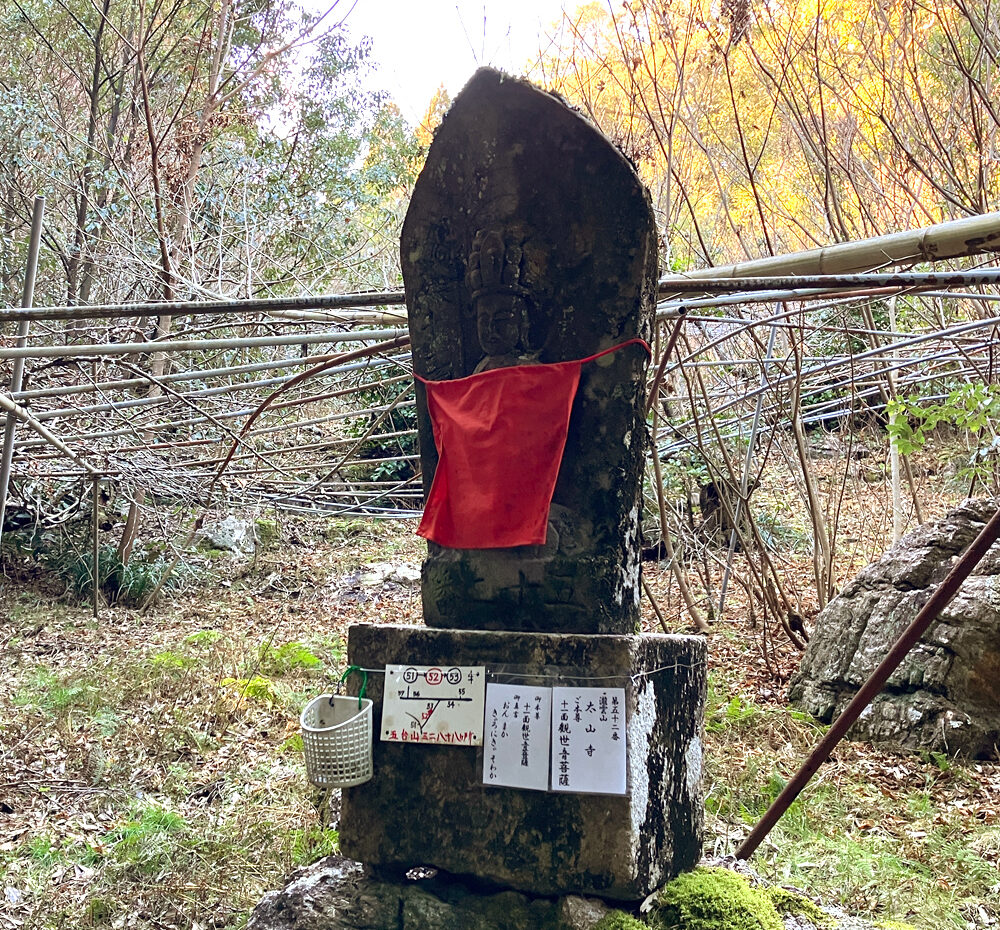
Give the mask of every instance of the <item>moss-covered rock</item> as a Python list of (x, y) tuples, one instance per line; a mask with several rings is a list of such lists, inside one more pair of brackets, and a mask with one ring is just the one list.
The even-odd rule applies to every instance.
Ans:
[(725, 869), (700, 867), (676, 877), (659, 892), (652, 916), (652, 925), (660, 930), (756, 930), (783, 930), (783, 922), (770, 896), (766, 891), (753, 888), (742, 876)]
[(255, 530), (256, 538), (260, 546), (265, 549), (277, 542), (280, 536), (280, 529), (277, 521), (261, 517), (255, 521)]
[(633, 916), (621, 910), (613, 910), (604, 916), (591, 930), (648, 930), (647, 925)]

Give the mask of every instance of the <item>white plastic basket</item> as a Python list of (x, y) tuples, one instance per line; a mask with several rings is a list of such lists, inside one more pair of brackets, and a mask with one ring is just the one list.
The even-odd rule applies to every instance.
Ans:
[(361, 784), (371, 779), (373, 773), (372, 752), (373, 735), (372, 716), (372, 700), (348, 696), (324, 694), (310, 701), (303, 710), (300, 721), (307, 775), (311, 783), (321, 787), (348, 787)]

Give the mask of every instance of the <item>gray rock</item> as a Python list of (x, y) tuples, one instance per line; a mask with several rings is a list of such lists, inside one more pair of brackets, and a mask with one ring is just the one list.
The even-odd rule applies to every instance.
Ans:
[(247, 930), (590, 930), (610, 908), (601, 901), (570, 896), (560, 898), (536, 897), (509, 891), (494, 892), (480, 891), (451, 876), (439, 875), (427, 881), (382, 878), (365, 872), (359, 863), (332, 855), (293, 873), (283, 889), (269, 892), (252, 911)]
[[(922, 749), (975, 756), (994, 755), (1000, 738), (1000, 544), (994, 545), (945, 610), (892, 675), (885, 687), (848, 733), (851, 737), (901, 749)], [(954, 562), (997, 510), (997, 500), (968, 500), (937, 522), (918, 527), (857, 575), (817, 618), (814, 633), (789, 690), (790, 701), (827, 723), (840, 713), (950, 570)]]
[(268, 892), (253, 911), (247, 930), (362, 930), (391, 930), (398, 927), (402, 888), (396, 889), (366, 879), (359, 863), (337, 856), (330, 856), (293, 873), (283, 890)]
[(217, 522), (204, 524), (201, 530), (201, 537), (210, 548), (237, 553), (252, 553), (256, 545), (255, 530), (255, 522), (251, 519), (243, 519), (230, 515)]
[(416, 586), (420, 580), (420, 567), (411, 563), (394, 563), (382, 562), (362, 566), (357, 575), (357, 582), (366, 587), (379, 587), (388, 582), (408, 587)]
[[(613, 907), (600, 899), (572, 896), (540, 897), (508, 891), (490, 892), (471, 886), (453, 876), (439, 874), (427, 881), (380, 877), (365, 871), (360, 864), (332, 855), (293, 873), (283, 889), (270, 892), (258, 903), (249, 920), (248, 930), (591, 930)], [(877, 930), (877, 925), (836, 908), (819, 905), (829, 919), (820, 926), (802, 915), (783, 914), (784, 930)], [(702, 864), (736, 870), (756, 888), (766, 888), (769, 884), (748, 865), (731, 857)], [(642, 915), (652, 921), (655, 894)]]
[(607, 903), (600, 899), (575, 896), (566, 896), (560, 900), (560, 919), (568, 930), (591, 930), (611, 909)]

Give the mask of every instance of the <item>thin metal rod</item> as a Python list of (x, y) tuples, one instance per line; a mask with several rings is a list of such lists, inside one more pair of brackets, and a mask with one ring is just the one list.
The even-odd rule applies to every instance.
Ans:
[(95, 473), (92, 477), (92, 561), (92, 603), (93, 617), (96, 621), (99, 616), (100, 590), (99, 526), (100, 475)]
[[(98, 432), (90, 431), (68, 434), (64, 437), (67, 442), (89, 441), (134, 435), (139, 428), (134, 423), (122, 428)], [(207, 415), (171, 420), (164, 420), (142, 425), (142, 430), (168, 430), (204, 424), (210, 419)], [(333, 414), (323, 418), (323, 422), (330, 422), (367, 416), (385, 411), (389, 407), (381, 406)], [(255, 408), (245, 408), (237, 410), (223, 411), (214, 415), (215, 420), (222, 421), (244, 417), (253, 413)], [(38, 447), (39, 440), (24, 439), (16, 443), (17, 449)], [(415, 406), (415, 401), (411, 400), (397, 405), (397, 409)], [(7, 400), (0, 394), (0, 406)], [(272, 405), (271, 411), (279, 410), (279, 405)], [(49, 443), (49, 438), (43, 434), (42, 439)]]
[[(333, 355), (325, 353), (289, 359), (279, 359), (271, 361), (213, 369), (194, 369), (162, 375), (156, 380), (161, 384), (170, 384), (191, 381), (205, 381), (211, 378), (290, 368), (305, 368), (331, 359)], [(11, 398), (20, 403), (43, 398), (141, 388), (149, 384), (149, 378), (133, 378), (24, 390), (14, 393)], [(406, 354), (389, 358), (375, 358), (330, 369), (324, 373), (324, 377), (359, 370), (386, 367), (398, 361), (408, 361), (410, 356)]]
[(391, 329), (348, 332), (338, 331), (310, 334), (302, 333), (279, 336), (250, 337), (225, 339), (151, 341), (135, 343), (110, 343), (55, 346), (39, 346), (17, 349), (0, 349), (0, 359), (33, 358), (71, 358), (87, 356), (115, 356), (155, 352), (201, 351), (215, 349), (228, 349), (326, 343), (377, 342), (387, 341), (408, 335), (408, 329)]
[[(32, 304), (41, 238), (45, 199), (41, 196), (36, 196), (33, 207), (29, 245), (22, 296), (22, 308), (30, 308)], [(0, 452), (0, 535), (2, 528), (8, 494), (14, 448), (14, 436), (17, 416), (9, 410), (5, 419), (5, 425), (2, 448)], [(14, 359), (10, 389), (11, 394), (21, 390), (23, 380), (24, 358)], [(29, 326), (29, 320), (21, 320), (18, 325), (16, 347), (22, 350), (26, 344)]]
[(133, 303), (35, 308), (25, 311), (4, 308), (3, 315), (6, 319), (55, 320), (102, 319), (134, 316), (246, 313), (298, 310), (337, 309), (349, 309), (363, 307), (399, 305), (404, 303), (404, 294), (400, 292), (365, 292), (343, 295), (330, 295), (209, 301), (203, 300), (148, 303)]
[(973, 272), (920, 272), (874, 273), (836, 275), (815, 275), (732, 278), (707, 277), (703, 278), (676, 276), (661, 279), (658, 286), (659, 294), (702, 293), (733, 294), (743, 292), (786, 290), (794, 296), (785, 299), (813, 299), (817, 292), (861, 288), (940, 288), (971, 287), (1000, 284), (1000, 270), (984, 270)]
[(27, 426), (35, 432), (48, 444), (53, 446), (82, 468), (89, 475), (95, 474), (95, 469), (87, 463), (62, 440), (34, 418), (27, 410), (0, 394), (0, 409), (24, 421)]
[[(813, 299), (823, 291), (848, 290), (862, 288), (967, 287), (1000, 283), (1000, 271), (930, 273), (922, 272), (839, 274), (816, 274), (739, 277), (735, 272), (727, 276), (724, 269), (705, 269), (696, 275), (673, 275), (660, 279), (657, 292), (662, 296), (681, 293), (708, 293), (731, 294), (743, 291), (783, 291), (782, 299)], [(405, 303), (405, 293), (396, 291), (227, 301), (182, 301), (20, 309), (1, 307), (4, 318), (11, 320), (62, 320), (116, 318), (135, 316), (246, 313), (298, 310), (346, 309), (370, 306), (397, 306)]]
[(965, 580), (982, 560), (1000, 536), (1000, 510), (999, 508), (894, 644), (886, 656), (830, 728), (806, 761), (777, 797), (760, 821), (736, 851), (736, 858), (745, 860), (750, 857), (820, 767), (826, 761), (845, 734), (884, 686), (889, 678), (919, 639), (954, 597)]

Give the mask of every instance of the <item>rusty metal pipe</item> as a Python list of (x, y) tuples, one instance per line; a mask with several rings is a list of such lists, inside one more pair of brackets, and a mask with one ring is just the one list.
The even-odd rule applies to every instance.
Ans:
[(787, 784), (736, 852), (737, 859), (747, 859), (752, 855), (835, 748), (850, 727), (880, 691), (911, 649), (957, 593), (961, 585), (981, 561), (1000, 536), (1000, 508), (973, 541), (910, 624), (902, 633), (881, 663), (834, 722), (824, 737), (795, 775)]

